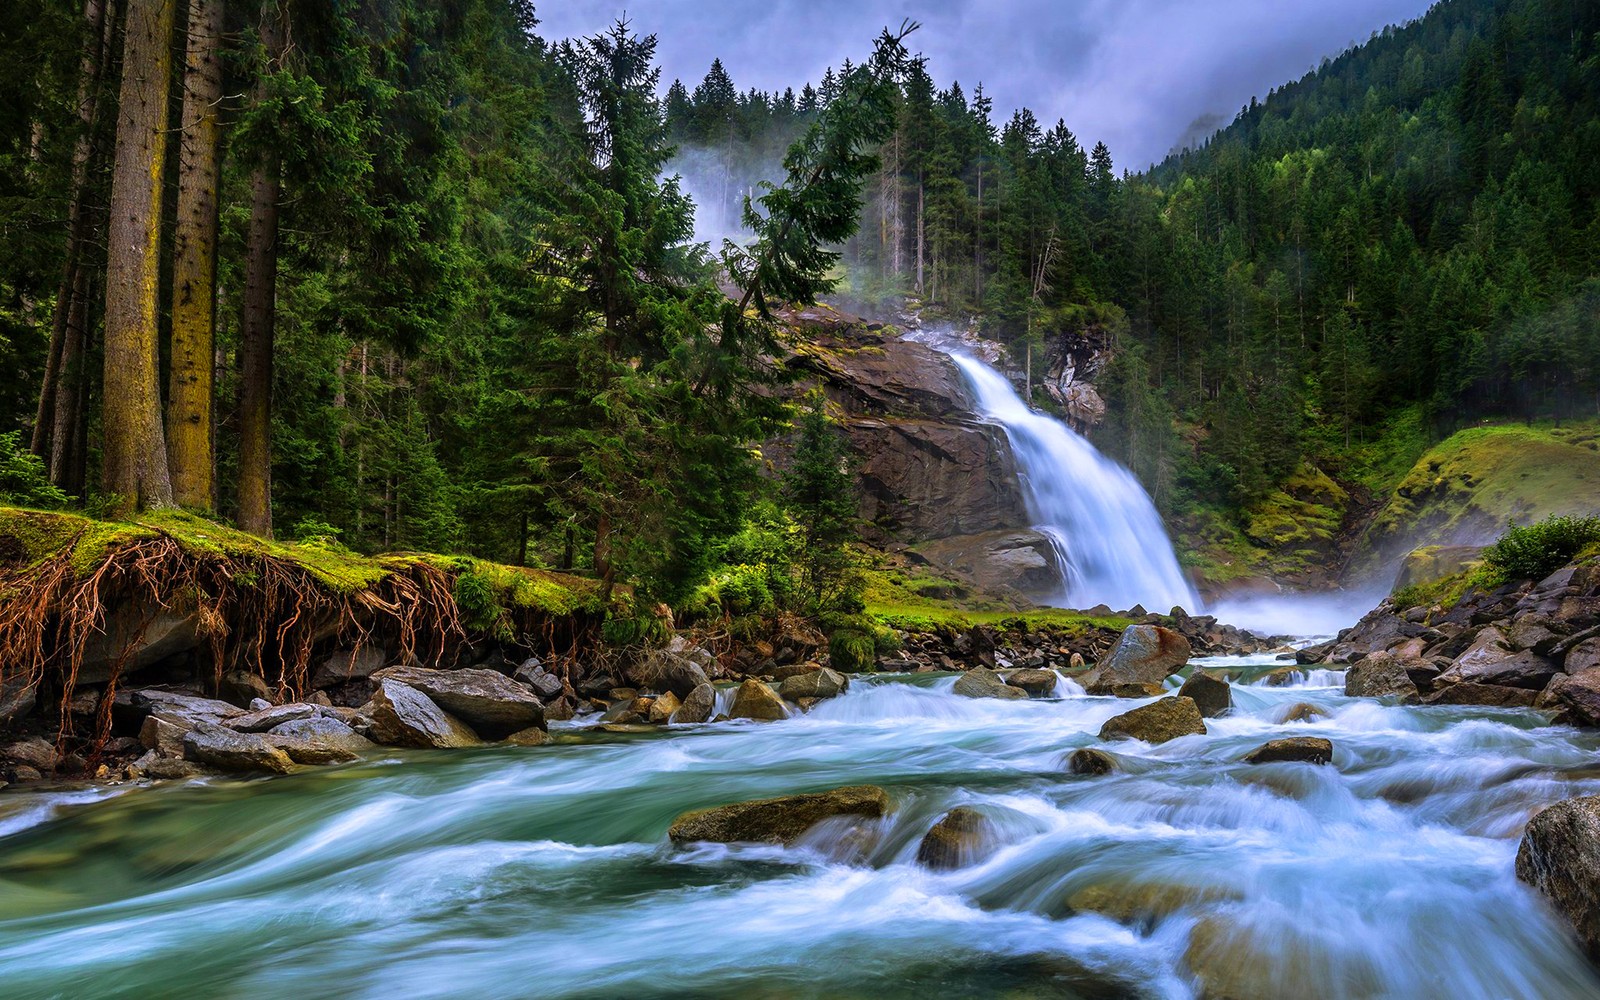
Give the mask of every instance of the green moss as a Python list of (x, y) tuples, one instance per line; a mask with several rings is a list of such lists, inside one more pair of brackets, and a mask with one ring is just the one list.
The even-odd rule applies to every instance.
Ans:
[(870, 670), (875, 663), (876, 653), (876, 642), (872, 635), (852, 629), (838, 629), (831, 635), (829, 642), (830, 660), (835, 669), (852, 673)]

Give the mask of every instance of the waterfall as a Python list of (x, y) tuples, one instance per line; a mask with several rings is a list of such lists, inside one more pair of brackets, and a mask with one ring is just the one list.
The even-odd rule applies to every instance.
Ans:
[(1105, 456), (1062, 422), (1031, 410), (1001, 373), (972, 356), (954, 352), (949, 354), (974, 390), (981, 417), (1002, 427), (1007, 434), (1034, 528), (1051, 539), (1064, 573), (1061, 592), (1055, 599), (1065, 607), (1086, 608), (1103, 603), (1115, 609), (1128, 609), (1137, 604), (1161, 613), (1176, 605), (1195, 612), (1201, 608), (1199, 598), (1182, 573), (1172, 546), (1149, 495), (1129, 471)]

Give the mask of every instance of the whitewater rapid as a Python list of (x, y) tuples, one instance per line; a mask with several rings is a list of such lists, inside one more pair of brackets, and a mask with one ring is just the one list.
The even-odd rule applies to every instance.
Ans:
[[(1535, 711), (1401, 707), (1343, 697), (1338, 673), (1320, 672), (1287, 689), (1235, 683), (1236, 716), (1207, 721), (1209, 732), (1156, 746), (1096, 739), (1103, 721), (1139, 703), (1087, 696), (1065, 681), (1058, 700), (1022, 702), (958, 698), (950, 676), (857, 678), (848, 693), (788, 722), (711, 724), (638, 735), (564, 729), (549, 747), (413, 752), (256, 782), (202, 781), (137, 790), (0, 795), (0, 963), (0, 993), (9, 999), (192, 996), (235, 998), (541, 997), (888, 998), (940, 996), (1196, 997), (1202, 972), (1262, 997), (1593, 998), (1600, 985), (1564, 926), (1511, 873), (1518, 835), (1533, 810), (1567, 796), (1600, 793), (1595, 736), (1548, 725)], [(796, 850), (752, 846), (673, 848), (664, 835), (672, 817), (689, 808), (864, 782), (887, 787), (893, 811), (864, 838), (822, 829)], [(991, 856), (967, 869), (934, 873), (914, 863), (919, 838), (956, 804), (979, 808), (998, 834)], [(1285, 734), (1326, 736), (1336, 745), (1332, 766), (1240, 764), (1250, 747)], [(1068, 774), (1064, 757), (1091, 744), (1113, 752), (1121, 770), (1098, 778)], [(1205, 661), (1252, 676), (1280, 663), (1257, 658)], [(1299, 701), (1328, 713), (1310, 724), (1277, 722)]]
[(999, 425), (1006, 433), (1034, 527), (1050, 539), (1064, 573), (1060, 592), (1050, 602), (1066, 607), (1087, 608), (1102, 604), (1123, 611), (1138, 605), (1163, 613), (1175, 606), (1198, 613), (1202, 603), (1181, 570), (1172, 545), (1152, 500), (1130, 471), (1100, 453), (1090, 442), (1060, 421), (1030, 409), (1002, 373), (970, 355), (957, 351), (949, 354), (974, 391), (980, 416)]

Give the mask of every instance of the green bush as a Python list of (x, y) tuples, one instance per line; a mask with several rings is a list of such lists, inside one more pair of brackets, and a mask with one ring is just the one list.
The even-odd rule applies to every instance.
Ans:
[(847, 628), (834, 631), (829, 640), (829, 650), (832, 668), (843, 672), (854, 673), (872, 669), (876, 658), (876, 640), (874, 634)]
[(1600, 542), (1600, 517), (1572, 517), (1552, 516), (1538, 523), (1524, 526), (1511, 525), (1498, 540), (1483, 552), (1484, 562), (1499, 582), (1543, 578), (1573, 559), (1588, 546)]
[(454, 581), (453, 594), (462, 622), (470, 629), (497, 635), (506, 630), (503, 611), (493, 583), (488, 577), (480, 573), (468, 570), (460, 573)]
[(0, 435), (0, 504), (49, 509), (60, 508), (69, 502), (70, 498), (50, 482), (43, 462), (22, 444), (20, 432), (14, 431)]

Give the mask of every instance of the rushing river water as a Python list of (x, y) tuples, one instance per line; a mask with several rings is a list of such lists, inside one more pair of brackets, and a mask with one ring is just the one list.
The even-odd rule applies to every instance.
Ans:
[[(950, 677), (865, 679), (805, 717), (772, 724), (724, 723), (635, 736), (573, 731), (549, 747), (407, 754), (262, 781), (202, 781), (143, 789), (0, 795), (0, 995), (6, 998), (641, 997), (1190, 997), (1202, 972), (1218, 995), (1245, 997), (1595, 997), (1600, 985), (1559, 922), (1511, 874), (1517, 838), (1531, 810), (1569, 795), (1600, 793), (1594, 738), (1515, 710), (1395, 707), (1341, 696), (1338, 675), (1320, 671), (1295, 688), (1235, 685), (1236, 715), (1208, 722), (1210, 733), (1161, 744), (1098, 744), (1095, 731), (1132, 702), (1083, 696), (1063, 681), (1060, 700), (1012, 702), (954, 697)], [(664, 832), (675, 814), (694, 807), (856, 783), (886, 785), (895, 810), (865, 838), (822, 830), (803, 847), (670, 847)], [(949, 806), (967, 803), (988, 815), (997, 838), (993, 855), (964, 870), (931, 873), (913, 862), (919, 839)], [(1334, 766), (1238, 764), (1263, 739), (1293, 734), (1329, 736), (1336, 745)], [(1107, 745), (1125, 770), (1098, 778), (1067, 774), (1063, 756), (1086, 745)], [(1310, 724), (1275, 722), (1302, 700), (1331, 714)]]

